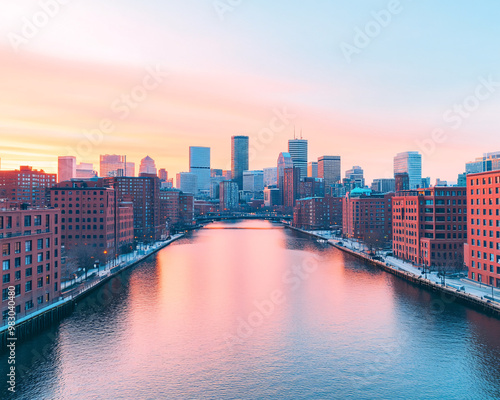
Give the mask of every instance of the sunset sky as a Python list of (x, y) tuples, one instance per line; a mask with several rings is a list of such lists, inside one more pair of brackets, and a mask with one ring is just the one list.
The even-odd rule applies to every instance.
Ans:
[[(76, 155), (78, 162), (92, 162), (97, 169), (100, 154), (124, 154), (137, 163), (148, 154), (173, 177), (176, 172), (188, 170), (188, 146), (193, 145), (212, 147), (212, 168), (230, 168), (230, 136), (248, 134), (253, 152), (250, 169), (275, 166), (279, 151), (287, 151), (287, 140), (293, 137), (294, 128), (309, 140), (309, 161), (323, 155), (341, 155), (343, 172), (356, 164), (364, 168), (368, 184), (373, 178), (391, 177), (393, 156), (400, 151), (419, 150), (423, 155), (423, 175), (454, 181), (466, 162), (491, 151), (500, 151), (498, 130), (500, 121), (500, 3), (492, 0), (477, 2), (450, 0), (352, 1), (328, 0), (306, 1), (222, 0), (107, 0), (59, 0), (23, 1), (0, 1), (0, 155), (2, 169), (13, 169), (25, 164), (56, 173), (57, 155)], [(283, 130), (270, 136), (258, 133), (270, 128), (277, 109), (294, 115)], [(441, 129), (438, 145), (422, 144), (436, 129)], [(121, 99), (132, 94), (142, 100), (125, 107)], [(346, 49), (353, 49), (363, 35), (365, 39), (348, 60)], [(461, 115), (454, 111), (455, 103), (466, 107)], [(109, 129), (101, 135), (94, 132), (104, 124)], [(162, 71), (153, 81), (150, 70)]]

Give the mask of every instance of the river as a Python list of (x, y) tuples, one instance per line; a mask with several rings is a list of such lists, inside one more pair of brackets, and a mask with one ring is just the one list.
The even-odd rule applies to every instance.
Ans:
[[(8, 399), (323, 399), (500, 399), (500, 321), (453, 302), (449, 299), (420, 289), (311, 238), (265, 221), (241, 221), (232, 223), (214, 223), (174, 243), (108, 283), (79, 304), (71, 316), (18, 347), (16, 357), (18, 375), (15, 397), (3, 391), (0, 398)], [(0, 374), (6, 378), (8, 360), (3, 355), (0, 359)]]

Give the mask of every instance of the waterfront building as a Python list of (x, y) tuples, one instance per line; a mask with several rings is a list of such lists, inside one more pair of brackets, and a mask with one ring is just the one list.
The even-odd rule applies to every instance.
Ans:
[(472, 174), (491, 171), (500, 170), (500, 152), (492, 152), (488, 153), (484, 153), (482, 157), (476, 158), (476, 160), (472, 162), (466, 163), (466, 174)]
[(4, 198), (10, 203), (19, 204), (28, 204), (37, 207), (45, 206), (47, 202), (46, 196), (47, 190), (56, 185), (56, 174), (51, 174), (47, 173), (42, 170), (35, 170), (29, 166), (21, 166), (18, 170), (10, 171), (4, 170), (0, 171), (0, 198)]
[(210, 189), (211, 167), (210, 168), (211, 160), (211, 149), (208, 147), (203, 147), (191, 146), (189, 149), (189, 162), (190, 168), (189, 172), (197, 176), (197, 192), (189, 192), (197, 195), (198, 191), (208, 195)]
[(469, 234), (465, 248), (465, 261), (468, 268), (468, 275), (470, 279), (488, 285), (500, 288), (500, 169), (476, 174), (468, 174), (467, 179), (467, 184), (469, 227)]
[(323, 179), (325, 184), (325, 189), (327, 193), (331, 193), (331, 189), (334, 184), (340, 182), (341, 178), (341, 156), (325, 156), (327, 155), (318, 158), (318, 177)]
[(116, 177), (120, 176), (133, 177), (135, 176), (135, 163), (126, 161), (126, 156), (112, 155), (107, 154), (105, 155), (100, 155), (100, 177)]
[(304, 139), (294, 139), (288, 141), (288, 153), (290, 154), (294, 167), (298, 167), (300, 172), (299, 178), (303, 178), (307, 176), (308, 150), (308, 141)]
[(249, 136), (233, 136), (231, 139), (231, 173), (232, 178), (236, 182), (238, 186), (238, 190), (243, 190), (243, 173), (245, 170), (249, 170)]
[(359, 239), (368, 243), (373, 244), (377, 243), (381, 247), (392, 240), (392, 198), (395, 193), (375, 194), (369, 189), (356, 188), (346, 195), (343, 199), (343, 233), (346, 237), (351, 238)]
[(267, 207), (273, 207), (281, 205), (281, 194), (279, 189), (275, 187), (266, 187), (264, 190), (264, 206)]
[(239, 204), (239, 192), (237, 183), (232, 181), (224, 181), (220, 182), (219, 186), (220, 212), (227, 211), (231, 211), (237, 209)]
[(467, 240), (467, 196), (465, 187), (455, 187), (451, 188), (439, 187), (398, 192), (393, 199), (393, 252), (396, 257), (417, 264), (448, 271), (455, 270), (463, 270), (464, 258), (464, 250), (463, 245)]
[(151, 157), (147, 156), (141, 160), (140, 168), (139, 171), (139, 175), (144, 174), (153, 175), (157, 176), (157, 170), (155, 162)]
[(318, 162), (308, 162), (307, 176), (313, 178), (318, 178)]
[(76, 177), (76, 158), (72, 156), (58, 156), (58, 182), (68, 181)]
[(61, 247), (59, 226), (60, 211), (55, 209), (41, 208), (28, 208), (26, 209), (0, 209), (0, 239), (2, 270), (2, 298), (1, 309), (3, 321), (7, 319), (9, 310), (8, 305), (9, 301), (8, 296), (10, 286), (14, 287), (15, 295), (15, 310), (18, 319), (37, 311), (59, 300), (60, 292)]
[(337, 198), (330, 196), (324, 197), (311, 197), (298, 200), (294, 208), (293, 217), (293, 226), (305, 230), (317, 230), (328, 229), (337, 230), (342, 229), (342, 198)]
[(421, 187), (422, 183), (422, 156), (416, 151), (409, 151), (396, 154), (394, 161), (394, 173), (396, 178), (396, 174), (407, 173), (409, 178), (409, 189), (416, 189)]

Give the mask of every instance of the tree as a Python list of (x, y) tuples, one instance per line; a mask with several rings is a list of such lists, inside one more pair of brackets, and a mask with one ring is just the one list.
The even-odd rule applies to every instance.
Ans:
[(88, 245), (77, 245), (66, 251), (66, 262), (64, 270), (61, 271), (62, 277), (69, 278), (78, 271), (79, 268), (83, 268), (87, 271), (93, 268), (95, 262), (98, 260), (102, 263), (105, 263), (105, 255), (101, 249), (87, 244)]

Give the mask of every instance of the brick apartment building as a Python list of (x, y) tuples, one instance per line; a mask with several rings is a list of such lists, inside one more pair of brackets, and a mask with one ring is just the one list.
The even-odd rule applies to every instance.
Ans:
[(469, 220), (469, 235), (465, 249), (465, 257), (469, 279), (499, 288), (500, 286), (500, 170), (467, 175), (468, 212)]
[(42, 170), (35, 170), (29, 166), (21, 166), (19, 170), (9, 171), (0, 171), (0, 198), (5, 198), (9, 203), (26, 204), (36, 207), (41, 207), (47, 205), (46, 191), (57, 184), (57, 175), (46, 173)]
[(0, 239), (2, 270), (2, 317), (4, 321), (7, 317), (8, 309), (8, 297), (9, 287), (13, 286), (16, 294), (16, 310), (19, 319), (58, 300), (60, 293), (60, 251), (59, 210), (43, 208), (32, 208), (30, 209), (0, 209)]
[(375, 194), (369, 189), (356, 188), (346, 195), (343, 199), (343, 234), (349, 238), (355, 238), (366, 242), (387, 243), (392, 240), (392, 198), (395, 193), (379, 194)]
[(467, 196), (465, 187), (436, 187), (430, 188), (397, 192), (393, 200), (393, 251), (395, 256), (403, 260), (412, 262), (417, 265), (423, 265), (431, 267), (445, 267), (449, 270), (463, 270), (464, 252), (464, 244), (467, 240)]
[(342, 198), (338, 198), (330, 196), (324, 197), (312, 197), (298, 200), (294, 209), (293, 216), (293, 226), (302, 229), (309, 230), (332, 229), (342, 229)]

